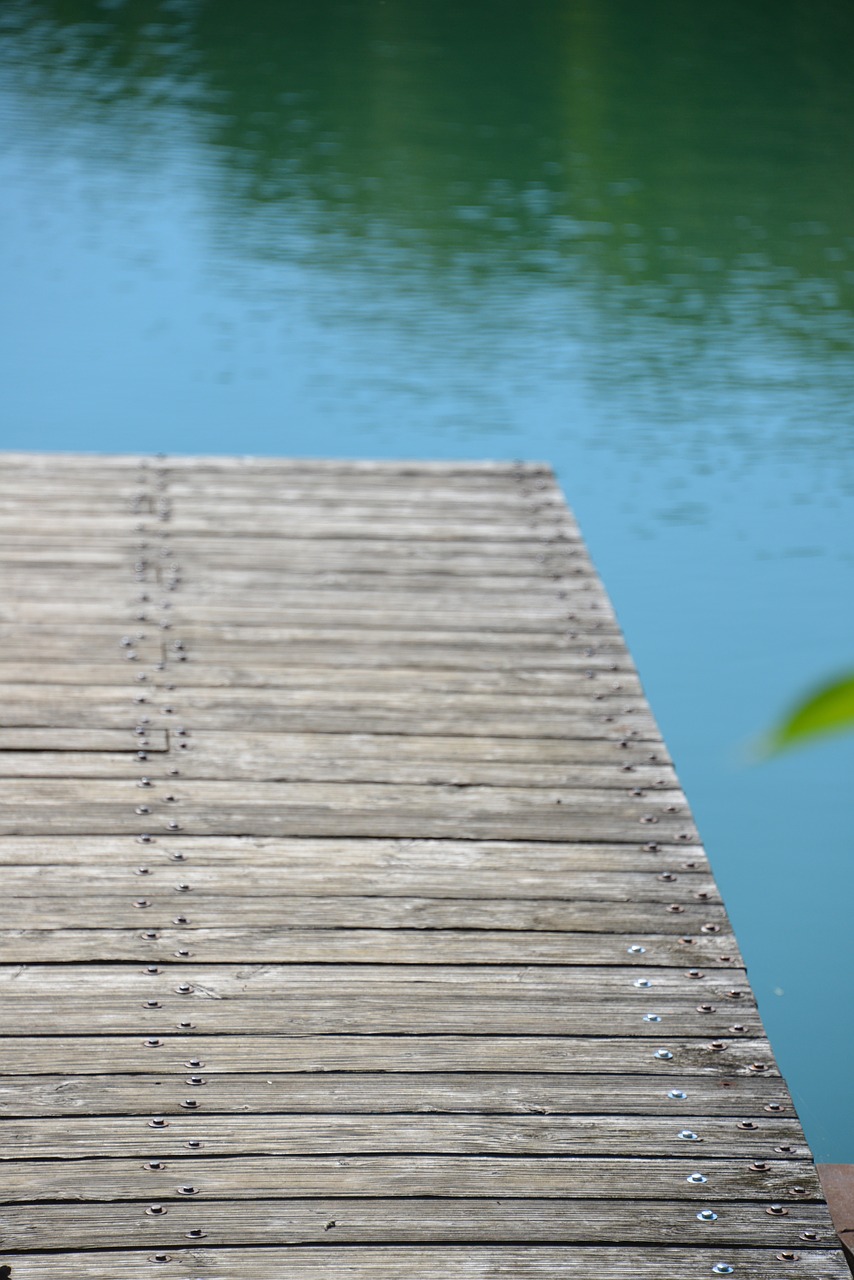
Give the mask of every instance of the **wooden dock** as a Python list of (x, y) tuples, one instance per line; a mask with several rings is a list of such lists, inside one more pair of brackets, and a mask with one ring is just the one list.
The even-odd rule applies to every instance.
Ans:
[(3, 1045), (2, 1274), (14, 1280), (450, 1280), (706, 1280), (840, 1280), (849, 1276), (791, 1100), (772, 1057), (734, 938), (685, 801), (610, 607), (551, 472), (545, 466), (5, 455), (1, 474), (0, 835), (4, 891), (0, 964)]

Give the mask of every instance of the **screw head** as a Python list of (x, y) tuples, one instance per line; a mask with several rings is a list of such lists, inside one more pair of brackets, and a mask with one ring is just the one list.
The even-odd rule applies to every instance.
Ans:
[(698, 1221), (705, 1222), (713, 1222), (718, 1219), (718, 1215), (713, 1210), (701, 1210), (696, 1216)]
[(686, 1092), (682, 1090), (671, 1090), (667, 1093), (667, 1097), (672, 1100), (686, 1100), (688, 1096)]
[(682, 1140), (694, 1142), (701, 1141), (699, 1135), (692, 1130), (684, 1129), (677, 1134), (678, 1138)]
[(662, 1021), (662, 1017), (660, 1015), (653, 1013), (648, 1013), (643, 1016), (643, 1020), (648, 1023), (659, 1023)]
[(712, 1268), (712, 1273), (715, 1275), (729, 1275), (734, 1273), (735, 1268), (729, 1264), (721, 1262), (722, 1263), (715, 1264)]
[(159, 1216), (167, 1213), (167, 1209), (164, 1205), (158, 1204), (151, 1204), (145, 1211), (146, 1215), (151, 1216)]
[(698, 1172), (697, 1173), (693, 1173), (686, 1178), (687, 1182), (695, 1185), (706, 1184), (708, 1180), (706, 1176)]
[(177, 1188), (179, 1194), (187, 1196), (198, 1194), (198, 1190), (195, 1186), (187, 1184)]
[(156, 1129), (160, 1129), (168, 1127), (169, 1122), (163, 1117), (157, 1116), (148, 1121), (148, 1127)]
[(672, 1060), (674, 1056), (672, 1052), (666, 1049), (659, 1049), (654, 1052), (653, 1057), (658, 1060), (667, 1061)]
[(642, 978), (634, 981), (633, 985), (637, 988), (646, 989), (652, 988), (653, 984), (651, 980), (646, 978)]
[(627, 948), (627, 953), (631, 955), (646, 954), (646, 947), (639, 945), (632, 945)]
[(773, 1216), (786, 1216), (789, 1211), (785, 1206), (779, 1203), (776, 1203), (769, 1206), (766, 1210), (766, 1214)]

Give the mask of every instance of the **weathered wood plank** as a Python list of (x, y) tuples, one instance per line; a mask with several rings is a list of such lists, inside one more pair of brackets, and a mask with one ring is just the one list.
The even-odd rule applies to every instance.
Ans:
[(511, 1213), (505, 1201), (401, 1198), (385, 1200), (327, 1199), (258, 1201), (245, 1202), (169, 1203), (167, 1213), (148, 1218), (140, 1205), (128, 1204), (11, 1206), (3, 1211), (6, 1249), (119, 1247), (130, 1238), (145, 1239), (150, 1247), (184, 1246), (188, 1230), (202, 1229), (208, 1245), (330, 1242), (330, 1230), (336, 1243), (474, 1242), (563, 1242), (682, 1245), (761, 1245), (803, 1249), (799, 1233), (816, 1229), (827, 1243), (827, 1210), (823, 1205), (791, 1204), (787, 1216), (770, 1220), (762, 1203), (721, 1202), (715, 1223), (698, 1221), (695, 1202), (679, 1201), (513, 1200)]
[[(231, 1115), (220, 1116), (205, 1110), (201, 1090), (183, 1084), (183, 1091), (201, 1110), (181, 1116), (173, 1115), (158, 1128), (139, 1117), (79, 1117), (10, 1119), (4, 1125), (3, 1161), (25, 1159), (37, 1150), (41, 1159), (72, 1159), (119, 1156), (164, 1158), (187, 1155), (187, 1140), (199, 1140), (205, 1157), (246, 1154), (275, 1156), (335, 1154), (434, 1154), (451, 1155), (654, 1156), (707, 1161), (729, 1156), (736, 1140), (743, 1158), (774, 1162), (781, 1144), (793, 1160), (809, 1160), (810, 1154), (795, 1118), (770, 1116), (754, 1130), (740, 1128), (740, 1117), (653, 1117), (601, 1115), (498, 1116), (453, 1114), (337, 1115), (330, 1113), (245, 1115), (237, 1122)], [(669, 1195), (688, 1196), (674, 1178)], [(822, 1199), (815, 1174), (813, 1198)], [(679, 1136), (689, 1132), (699, 1135), (690, 1141)]]
[[(801, 1160), (746, 1161), (702, 1158), (708, 1181), (691, 1183), (698, 1160), (586, 1157), (447, 1155), (362, 1156), (349, 1153), (343, 1161), (339, 1156), (288, 1155), (243, 1157), (238, 1178), (232, 1160), (188, 1155), (142, 1163), (136, 1158), (88, 1159), (84, 1173), (70, 1160), (0, 1161), (0, 1202), (54, 1201), (95, 1202), (175, 1200), (189, 1184), (201, 1200), (244, 1200), (307, 1197), (387, 1197), (438, 1196), (465, 1199), (498, 1196), (531, 1199), (671, 1200), (676, 1196), (703, 1207), (706, 1202), (743, 1201), (823, 1202), (824, 1197), (812, 1162)], [(792, 1192), (793, 1184), (804, 1188), (796, 1197)]]
[[(187, 953), (200, 962), (231, 963), (379, 962), (441, 964), (467, 962), (504, 966), (521, 962), (560, 965), (568, 963), (604, 964), (610, 959), (624, 959), (625, 946), (620, 950), (590, 935), (514, 934), (498, 935), (475, 931), (436, 933), (428, 931), (396, 931), (390, 936), (375, 931), (313, 930), (230, 926), (219, 928), (196, 928), (191, 925), (173, 925), (175, 906), (165, 913), (145, 916), (146, 929), (55, 928), (0, 930), (0, 961), (55, 963), (136, 960), (140, 962), (168, 962)], [(726, 939), (726, 960), (720, 953), (723, 942), (695, 936), (691, 952), (680, 952), (683, 958), (722, 970), (742, 963), (732, 937)], [(674, 963), (680, 956), (668, 939), (639, 932), (619, 941), (647, 947), (648, 955), (637, 961), (647, 966)]]
[[(598, 952), (600, 964), (617, 957), (622, 964), (629, 946), (642, 935), (647, 954), (638, 960), (646, 964), (678, 963), (699, 955), (712, 956), (732, 937), (722, 906), (692, 903), (678, 913), (670, 911), (674, 903), (648, 903), (635, 906), (591, 900), (564, 901), (478, 898), (433, 899), (398, 896), (276, 896), (273, 885), (266, 895), (239, 897), (236, 884), (217, 897), (195, 895), (188, 916), (194, 929), (254, 928), (312, 930), (347, 929), (491, 932), (502, 930), (528, 933), (605, 934), (612, 942), (584, 938), (565, 941), (579, 948), (579, 963), (592, 962)], [(124, 896), (91, 898), (83, 886), (50, 884), (51, 895), (14, 897), (10, 885), (4, 906), (3, 929), (136, 928), (170, 922), (176, 911), (174, 885), (164, 886), (165, 896), (152, 891), (151, 882), (146, 880), (144, 900), (130, 896), (139, 886), (125, 885)], [(698, 932), (720, 934), (712, 943), (693, 944), (693, 950), (661, 942), (660, 934), (693, 935)], [(147, 910), (145, 921), (140, 920), (139, 910)]]
[[(764, 1037), (751, 1040), (732, 1039), (725, 1055), (710, 1050), (707, 1042), (673, 1035), (666, 1044), (672, 1059), (655, 1058), (657, 1045), (643, 1038), (497, 1035), (414, 1035), (222, 1036), (171, 1032), (159, 1046), (149, 1046), (140, 1036), (47, 1035), (39, 1029), (32, 1037), (11, 1034), (4, 1040), (4, 1059), (9, 1073), (66, 1073), (98, 1075), (108, 1067), (113, 1072), (185, 1074), (197, 1062), (206, 1073), (233, 1073), (245, 1070), (248, 1062), (259, 1072), (309, 1072), (382, 1071), (427, 1074), (438, 1072), (480, 1072), (636, 1074), (656, 1077), (664, 1089), (689, 1089), (693, 1078), (771, 1080), (779, 1075)], [(733, 1134), (734, 1149), (739, 1150), (740, 1132)]]
[[(184, 1240), (165, 1255), (171, 1264), (167, 1274), (195, 1280), (234, 1280), (235, 1275), (250, 1280), (329, 1280), (330, 1275), (355, 1280), (445, 1280), (452, 1274), (464, 1280), (578, 1280), (607, 1277), (611, 1280), (692, 1280), (712, 1274), (722, 1250), (708, 1244), (685, 1249), (667, 1245), (598, 1246), (581, 1243), (561, 1247), (535, 1244), (478, 1246), (458, 1244), (445, 1246), (395, 1245), (348, 1247), (323, 1246), (216, 1248), (205, 1237), (203, 1245), (187, 1246)], [(151, 1280), (153, 1254), (149, 1250), (15, 1254), (15, 1280), (139, 1280)], [(801, 1254), (803, 1242), (791, 1238), (798, 1262), (797, 1280), (849, 1280), (850, 1273), (838, 1249), (809, 1247)], [(751, 1280), (780, 1280), (779, 1246), (748, 1248), (740, 1247), (726, 1249), (727, 1264)], [(830, 1243), (826, 1230), (817, 1234)]]
[(196, 780), (174, 787), (175, 803), (155, 812), (131, 784), (86, 780), (0, 779), (0, 829), (4, 834), (73, 833), (99, 834), (182, 831), (191, 834), (409, 836), (505, 838), (514, 835), (524, 839), (636, 841), (639, 832), (688, 845), (698, 840), (679, 793), (653, 792), (637, 797), (606, 789), (595, 791), (484, 787), (425, 787), (322, 783), (231, 783)]
[[(408, 738), (397, 735), (376, 735), (364, 751), (362, 735), (352, 735), (352, 743), (335, 745), (343, 735), (257, 735), (263, 745), (230, 736), (224, 742), (218, 735), (193, 733), (193, 751), (186, 754), (180, 774), (184, 779), (390, 783), (445, 786), (512, 786), (625, 790), (628, 782), (634, 789), (675, 789), (675, 776), (670, 767), (640, 764), (625, 773), (618, 741), (549, 739), (566, 747), (565, 756), (604, 757), (602, 763), (560, 764), (479, 760), (475, 758), (479, 739), (443, 739), (464, 747), (457, 755), (450, 750), (444, 760), (425, 750), (419, 760), (418, 745), (437, 740)], [(17, 734), (27, 734), (27, 742), (47, 744), (56, 739), (58, 749), (0, 747), (0, 777), (138, 779), (142, 768), (129, 775), (129, 751), (135, 761), (138, 745), (135, 735), (125, 730), (58, 730), (44, 729), (5, 730), (6, 742), (15, 743)], [(150, 731), (148, 751), (166, 750), (165, 731)], [(95, 744), (107, 743), (111, 734), (118, 746), (79, 750), (88, 733)], [(311, 744), (305, 752), (290, 745), (293, 737)], [(633, 744), (641, 760), (646, 753), (639, 744)], [(401, 745), (398, 756), (387, 738)]]
[[(597, 927), (587, 919), (588, 911), (603, 909), (602, 920), (617, 919), (608, 912), (644, 910), (646, 927), (654, 920), (657, 933), (688, 932), (688, 920), (698, 911), (707, 920), (721, 919), (718, 891), (710, 876), (701, 872), (662, 873), (576, 868), (570, 856), (556, 866), (533, 869), (521, 884), (518, 859), (478, 866), (476, 861), (434, 868), (435, 887), (431, 893), (416, 894), (405, 891), (410, 868), (383, 864), (382, 854), (358, 867), (327, 869), (284, 852), (278, 862), (237, 867), (230, 860), (208, 862), (189, 857), (194, 925), (202, 928), (203, 913), (217, 908), (217, 897), (227, 896), (237, 911), (251, 908), (245, 901), (256, 896), (262, 910), (266, 899), (277, 899), (275, 910), (336, 910), (327, 901), (339, 895), (373, 907), (377, 898), (465, 900), (476, 914), (467, 920), (473, 927), (481, 898), (485, 909), (499, 913), (521, 910), (520, 903), (542, 901), (544, 910), (576, 911), (584, 929)], [(35, 897), (47, 901), (54, 897), (102, 899), (143, 892), (156, 903), (164, 891), (171, 897), (178, 881), (174, 862), (157, 855), (138, 865), (139, 851), (134, 858), (106, 865), (95, 858), (68, 869), (61, 863), (46, 877), (42, 866), (12, 863), (2, 856), (4, 893), (8, 898)], [(650, 905), (685, 905), (685, 912), (649, 912)], [(413, 874), (430, 875), (430, 866), (411, 869)], [(453, 901), (444, 904), (454, 911)]]
[(399, 998), (403, 987), (440, 999), (504, 993), (524, 1003), (529, 997), (586, 1000), (596, 1005), (609, 999), (630, 1000), (643, 1010), (650, 999), (669, 997), (689, 1001), (726, 1000), (733, 1010), (753, 1004), (743, 969), (721, 963), (704, 971), (651, 967), (649, 979), (644, 978), (647, 955), (640, 957), (641, 969), (627, 966), (625, 939), (617, 939), (613, 948), (614, 966), (529, 964), (517, 961), (500, 967), (472, 962), (408, 964), (404, 962), (355, 965), (346, 963), (220, 964), (173, 963), (154, 974), (137, 964), (68, 966), (61, 964), (5, 965), (0, 968), (0, 992), (6, 1000), (40, 993), (54, 997), (73, 991), (82, 997), (94, 991), (113, 996), (142, 998), (174, 981), (198, 984), (200, 993), (216, 999), (259, 996), (266, 1000), (288, 993), (327, 995), (352, 990)]
[[(97, 753), (98, 760), (104, 753), (119, 754), (124, 776), (127, 776), (128, 754), (135, 755), (138, 749), (136, 737), (130, 729), (14, 726), (2, 725), (0, 731), (0, 773), (8, 778), (9, 761), (12, 756), (26, 760), (52, 752), (60, 762), (66, 762), (69, 753)], [(168, 749), (167, 734), (164, 729), (151, 728), (146, 735), (148, 742), (147, 750), (156, 753), (164, 752)]]
[[(544, 1074), (518, 1072), (419, 1074), (352, 1072), (348, 1073), (286, 1074), (265, 1071), (227, 1075), (196, 1071), (184, 1066), (185, 1085), (192, 1075), (191, 1090), (202, 1089), (205, 1112), (248, 1114), (331, 1112), (527, 1114), (646, 1114), (680, 1118), (684, 1115), (750, 1117), (761, 1123), (770, 1114), (794, 1115), (794, 1108), (782, 1080), (776, 1077), (692, 1078), (684, 1098), (676, 1096), (660, 1079), (642, 1075)], [(158, 1072), (159, 1055), (150, 1074), (0, 1076), (0, 1115), (23, 1117), (73, 1115), (183, 1115), (186, 1089), (176, 1089), (168, 1071)], [(48, 1068), (53, 1053), (47, 1052), (42, 1065)], [(736, 1156), (736, 1167), (743, 1168), (743, 1155)]]
[[(521, 1008), (518, 997), (437, 999), (421, 995), (417, 989), (402, 988), (391, 998), (356, 992), (337, 997), (310, 993), (259, 1000), (198, 998), (181, 1000), (174, 986), (167, 991), (153, 987), (148, 998), (158, 1000), (156, 1009), (141, 1000), (136, 1005), (100, 995), (96, 1004), (73, 997), (64, 997), (61, 1009), (47, 998), (6, 999), (0, 1012), (0, 1032), (13, 1035), (25, 1025), (36, 1027), (41, 1034), (107, 1034), (161, 1036), (187, 1024), (202, 1034), (232, 1034), (237, 1035), (412, 1034), (429, 1025), (434, 1035), (463, 1034), (474, 1024), (480, 1034), (596, 1036), (607, 1026), (609, 1034), (646, 1039), (649, 1059), (676, 1034), (697, 1036), (699, 1048), (711, 1055), (715, 1045), (724, 1071), (740, 1056), (743, 1045), (751, 1045), (761, 1031), (755, 1009), (739, 1010), (739, 1032), (731, 1032), (731, 1016), (724, 1008), (708, 1015), (693, 1007), (658, 1000), (653, 1007), (662, 1020), (649, 1035), (650, 1024), (643, 1021), (645, 1006), (632, 1009), (619, 1002), (596, 1004), (538, 997), (533, 1008)], [(400, 1008), (400, 999), (410, 1007)]]
[(668, 874), (694, 882), (693, 877), (710, 874), (703, 848), (668, 844), (622, 844), (519, 841), (327, 838), (198, 837), (181, 834), (180, 838), (154, 836), (143, 852), (139, 844), (120, 836), (0, 836), (0, 865), (24, 866), (97, 864), (106, 868), (135, 868), (143, 860), (152, 867), (178, 860), (188, 862), (204, 876), (204, 867), (253, 866), (265, 872), (280, 867), (302, 878), (300, 882), (320, 889), (326, 872), (335, 891), (352, 884), (351, 892), (359, 892), (361, 875), (374, 876), (404, 892), (426, 892), (434, 877), (464, 877), (487, 888), (489, 874), (506, 872), (518, 879), (520, 896), (558, 896), (562, 876), (569, 871), (637, 872), (651, 875)]

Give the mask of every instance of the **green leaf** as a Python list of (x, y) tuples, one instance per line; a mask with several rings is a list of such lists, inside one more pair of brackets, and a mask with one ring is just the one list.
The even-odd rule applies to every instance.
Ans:
[(821, 687), (798, 703), (785, 719), (772, 730), (761, 745), (761, 754), (765, 756), (774, 755), (805, 740), (818, 736), (854, 728), (854, 671)]

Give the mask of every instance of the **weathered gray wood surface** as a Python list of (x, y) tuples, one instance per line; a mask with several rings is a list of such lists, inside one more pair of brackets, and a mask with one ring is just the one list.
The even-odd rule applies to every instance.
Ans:
[(7, 454), (0, 472), (0, 848), (5, 906), (0, 928), (0, 1029), (3, 1039), (0, 1263), (11, 1263), (13, 1280), (138, 1280), (157, 1272), (197, 1280), (352, 1277), (356, 1280), (691, 1279), (716, 1274), (837, 1280), (847, 1274), (794, 1109), (768, 1047), (734, 938), (681, 791), (604, 592), (549, 470), (536, 464), (388, 464), (205, 458), (151, 459)]
[[(325, 1242), (322, 1247), (257, 1247), (249, 1249), (208, 1247), (207, 1233), (198, 1226), (190, 1229), (202, 1240), (152, 1252), (151, 1248), (94, 1253), (64, 1252), (60, 1254), (27, 1253), (15, 1256), (15, 1280), (151, 1280), (153, 1257), (170, 1266), (166, 1274), (188, 1280), (234, 1280), (237, 1276), (252, 1280), (303, 1280), (329, 1280), (332, 1276), (358, 1280), (448, 1280), (449, 1273), (467, 1280), (551, 1280), (555, 1276), (573, 1280), (607, 1277), (617, 1280), (690, 1280), (715, 1274), (712, 1269), (720, 1264), (722, 1249), (705, 1244), (688, 1249), (667, 1245), (627, 1248), (591, 1245), (549, 1246), (527, 1243), (523, 1245), (384, 1246), (340, 1247)], [(793, 1251), (798, 1271), (790, 1261), (784, 1271), (775, 1249), (731, 1247), (725, 1250), (726, 1265), (751, 1280), (780, 1280), (781, 1275), (796, 1275), (799, 1280), (822, 1280), (845, 1275), (838, 1270), (838, 1251), (814, 1246), (804, 1253)]]

